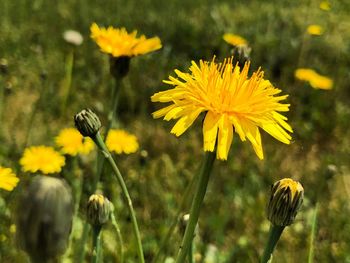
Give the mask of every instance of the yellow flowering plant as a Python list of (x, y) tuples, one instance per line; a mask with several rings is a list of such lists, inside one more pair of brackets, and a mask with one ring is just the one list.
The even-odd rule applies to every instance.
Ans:
[(137, 32), (135, 29), (132, 33), (128, 33), (125, 28), (114, 28), (110, 26), (107, 28), (103, 27), (99, 27), (96, 23), (93, 23), (90, 28), (91, 33), (91, 37), (96, 43), (100, 48), (102, 52), (109, 54), (114, 57), (120, 57), (124, 56), (131, 57), (148, 53), (159, 49), (162, 47), (160, 39), (157, 37), (147, 38), (143, 35), (137, 38)]
[(56, 145), (60, 147), (63, 154), (72, 155), (70, 156), (75, 156), (79, 154), (88, 154), (92, 151), (94, 147), (94, 142), (90, 139), (92, 138), (85, 138), (74, 128), (66, 128), (61, 130), (59, 134), (55, 138)]
[(318, 73), (314, 70), (309, 68), (299, 68), (294, 71), (295, 78), (299, 79), (299, 80), (308, 82), (312, 88), (316, 89), (331, 90), (333, 87), (333, 81), (330, 77), (324, 76)]
[(162, 117), (167, 121), (174, 119), (179, 119), (170, 132), (179, 136), (187, 130), (201, 113), (205, 111), (205, 118), (203, 124), (203, 135), (204, 151), (213, 152), (217, 144), (217, 158), (223, 160), (227, 159), (229, 151), (233, 138), (233, 130), (237, 133), (242, 141), (249, 139), (259, 159), (264, 158), (259, 127), (278, 140), (286, 144), (290, 143), (291, 137), (288, 133), (293, 131), (290, 125), (286, 122), (287, 118), (278, 112), (285, 112), (289, 110), (289, 104), (280, 103), (289, 95), (277, 95), (282, 91), (273, 86), (270, 81), (263, 78), (264, 74), (260, 69), (248, 77), (250, 63), (246, 63), (242, 69), (237, 65), (232, 65), (232, 57), (218, 64), (213, 61), (209, 62), (200, 61), (199, 65), (193, 61), (190, 69), (191, 73), (184, 73), (178, 70), (174, 70), (179, 79), (171, 76), (163, 82), (176, 87), (169, 90), (158, 92), (151, 97), (153, 102), (171, 103), (169, 105), (153, 113), (154, 118)]
[(45, 174), (57, 173), (61, 171), (62, 168), (65, 164), (65, 158), (59, 152), (55, 151), (53, 147), (44, 146), (32, 146), (25, 149), (23, 154), (20, 160), (20, 164), (24, 172), (31, 172), (33, 173), (39, 171)]
[(8, 191), (12, 191), (17, 185), (19, 181), (19, 179), (13, 172), (11, 168), (6, 168), (2, 166), (0, 166), (0, 188), (5, 190)]
[(226, 33), (223, 35), (223, 39), (229, 44), (234, 45), (232, 46), (247, 45), (248, 43), (248, 41), (244, 38), (238, 35), (237, 35), (230, 33)]
[(136, 136), (129, 133), (123, 130), (117, 129), (111, 129), (108, 134), (106, 140), (106, 145), (109, 150), (118, 154), (122, 154), (123, 153), (127, 154), (134, 153), (138, 150), (139, 146), (138, 141)]

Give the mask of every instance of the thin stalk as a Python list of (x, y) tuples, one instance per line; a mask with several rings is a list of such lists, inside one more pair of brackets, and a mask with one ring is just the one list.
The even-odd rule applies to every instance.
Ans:
[[(108, 116), (108, 122), (103, 142), (105, 142), (108, 133), (112, 126), (114, 118), (114, 115), (117, 109), (120, 91), (120, 85), (121, 81), (116, 79), (115, 80), (115, 88), (113, 89), (112, 96), (111, 107)], [(100, 180), (104, 165), (105, 159), (100, 153), (97, 153), (97, 172), (92, 184), (92, 194), (96, 191), (98, 184)], [(87, 240), (89, 228), (89, 225), (86, 221), (83, 228), (83, 232), (80, 241), (81, 246), (79, 252), (79, 256), (77, 257), (81, 260), (78, 262), (83, 262), (82, 260), (84, 259), (85, 255), (85, 245)]]
[(61, 113), (65, 113), (66, 108), (69, 96), (71, 92), (71, 87), (73, 71), (74, 57), (74, 50), (75, 49), (71, 48), (67, 56), (65, 66), (65, 75), (61, 89), (62, 102), (61, 107)]
[(114, 174), (120, 186), (121, 186), (122, 192), (126, 201), (129, 212), (131, 216), (134, 235), (135, 235), (138, 254), (139, 258), (139, 262), (144, 263), (144, 258), (142, 244), (139, 229), (131, 199), (125, 183), (123, 178), (116, 164), (106, 146), (99, 132), (98, 132), (94, 138), (92, 138), (96, 144), (100, 149), (107, 160), (111, 166)]
[(194, 248), (194, 241), (193, 239), (190, 245), (190, 247), (188, 251), (188, 261), (189, 263), (193, 263), (194, 262), (193, 258)]
[(311, 231), (310, 236), (310, 242), (308, 258), (308, 263), (313, 263), (314, 261), (314, 242), (316, 234), (317, 222), (318, 206), (318, 202), (317, 202), (315, 207), (314, 210), (312, 221)]
[(177, 255), (176, 263), (182, 263), (184, 262), (190, 246), (194, 237), (194, 233), (198, 220), (201, 208), (206, 191), (214, 161), (215, 161), (215, 152), (207, 152), (205, 155), (203, 164), (200, 173), (199, 180), (197, 188), (192, 204), (190, 212), (190, 216), (185, 232), (182, 242)]
[(100, 262), (100, 258), (101, 242), (101, 226), (97, 226), (93, 227), (93, 248), (92, 259), (92, 263), (96, 263)]
[(111, 213), (111, 218), (112, 224), (114, 227), (117, 233), (117, 237), (119, 242), (119, 256), (120, 254), (119, 262), (122, 263), (123, 263), (124, 259), (124, 248), (123, 250), (124, 245), (123, 240), (119, 226), (115, 218), (114, 213)]
[(261, 263), (267, 263), (270, 259), (272, 255), (276, 245), (285, 227), (283, 226), (278, 226), (271, 224), (269, 232), (268, 241), (267, 241), (263, 256), (261, 260)]
[(185, 209), (185, 204), (186, 206), (189, 197), (192, 192), (192, 189), (194, 184), (197, 180), (199, 173), (197, 173), (188, 185), (186, 189), (181, 202), (178, 211), (177, 209), (176, 215), (173, 219), (170, 228), (169, 228), (167, 233), (162, 240), (157, 252), (156, 255), (152, 261), (152, 263), (154, 263), (158, 262), (158, 260), (163, 250), (168, 243), (176, 227), (181, 216), (181, 215)]

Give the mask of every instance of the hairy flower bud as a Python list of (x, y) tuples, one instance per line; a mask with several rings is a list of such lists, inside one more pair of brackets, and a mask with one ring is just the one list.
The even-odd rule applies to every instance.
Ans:
[(75, 125), (79, 132), (85, 137), (94, 137), (97, 133), (101, 127), (101, 123), (98, 117), (92, 110), (88, 109), (84, 109), (78, 113), (74, 116), (74, 119)]
[(271, 223), (277, 226), (286, 226), (291, 225), (294, 221), (296, 215), (303, 201), (304, 189), (300, 183), (289, 178), (284, 178), (274, 183), (271, 189), (271, 194), (269, 202), (267, 208), (267, 216)]
[(102, 195), (98, 194), (94, 194), (92, 195), (91, 195), (88, 201), (87, 208), (87, 219), (89, 223), (93, 226), (101, 226), (107, 222), (109, 220), (111, 211), (112, 211), (112, 206), (110, 202), (107, 198)]
[(68, 241), (69, 235), (71, 231), (73, 212), (73, 208), (71, 192), (70, 188), (64, 180), (46, 176), (36, 176), (32, 181), (26, 191), (19, 204), (17, 228), (17, 232), (19, 244), (30, 256), (33, 262), (47, 262), (56, 258), (65, 251)]

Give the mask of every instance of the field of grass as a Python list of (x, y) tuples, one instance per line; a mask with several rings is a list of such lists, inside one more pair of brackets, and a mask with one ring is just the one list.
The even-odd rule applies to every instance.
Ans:
[[(285, 114), (294, 131), (291, 145), (284, 145), (262, 131), (262, 138), (265, 157), (262, 161), (257, 158), (250, 143), (241, 141), (235, 133), (227, 162), (216, 160), (202, 209), (195, 239), (195, 262), (258, 262), (266, 243), (269, 227), (265, 212), (271, 184), (280, 179), (289, 177), (302, 183), (305, 191), (303, 204), (294, 223), (284, 231), (273, 257), (273, 262), (350, 262), (350, 166), (350, 1), (330, 1), (331, 9), (327, 11), (318, 8), (322, 0), (296, 1), (171, 0), (167, 1), (143, 0), (64, 1), (24, 0), (1, 0), (0, 5), (0, 166), (11, 167), (21, 181), (11, 193), (0, 189), (0, 262), (29, 262), (28, 255), (17, 247), (15, 222), (18, 201), (25, 192), (34, 174), (22, 171), (19, 162), (25, 148), (34, 145), (56, 146), (54, 139), (62, 128), (74, 127), (73, 116), (83, 108), (93, 108), (106, 128), (114, 81), (110, 75), (108, 55), (101, 52), (90, 36), (90, 26), (94, 22), (102, 26), (126, 27), (128, 31), (135, 29), (148, 37), (157, 36), (162, 40), (162, 49), (145, 55), (132, 58), (128, 75), (123, 80), (117, 114), (119, 127), (137, 136), (140, 148), (135, 154), (113, 155), (123, 175), (131, 195), (139, 225), (146, 262), (152, 262), (163, 239), (182, 205), (181, 214), (188, 213), (194, 188), (190, 184), (199, 169), (203, 154), (202, 117), (197, 120), (188, 131), (178, 138), (169, 133), (175, 121), (166, 122), (152, 117), (151, 113), (164, 106), (150, 101), (152, 94), (171, 87), (163, 82), (177, 69), (187, 72), (191, 62), (202, 59), (211, 61), (214, 55), (218, 61), (231, 56), (232, 47), (223, 40), (223, 33), (235, 33), (247, 39), (251, 48), (251, 72), (261, 67), (268, 79), (285, 94), (289, 94), (290, 111)], [(66, 157), (66, 164), (62, 171), (51, 176), (65, 178), (71, 185), (77, 176), (82, 185), (81, 200), (73, 200), (80, 205), (73, 226), (70, 250), (64, 257), (63, 262), (77, 262), (85, 220), (86, 203), (91, 193), (96, 169), (96, 149), (87, 156)], [(111, 175), (112, 170), (106, 165), (97, 188), (114, 203), (116, 217), (124, 240), (125, 262), (137, 262), (137, 254), (129, 214), (118, 185)], [(312, 68), (333, 80), (333, 90), (316, 89), (294, 77), (296, 68)], [(119, 262), (118, 241), (113, 225), (107, 223), (102, 234), (103, 262)], [(178, 225), (161, 253), (158, 262), (168, 262), (175, 257), (182, 238), (181, 229)], [(85, 39), (81, 46), (74, 46), (64, 41), (62, 34), (70, 29), (80, 32)], [(70, 54), (74, 54), (70, 93), (65, 103), (64, 89), (67, 82), (67, 67)], [(319, 36), (308, 35), (305, 29), (311, 24), (321, 25), (325, 31)], [(91, 261), (91, 238), (89, 234), (84, 262)], [(314, 235), (311, 234), (316, 205), (318, 209)], [(310, 261), (310, 249), (313, 245), (314, 260)], [(190, 197), (183, 199), (187, 190)]]

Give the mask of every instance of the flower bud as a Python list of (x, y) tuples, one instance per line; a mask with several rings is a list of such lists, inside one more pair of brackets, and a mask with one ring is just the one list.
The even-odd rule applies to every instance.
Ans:
[(110, 202), (107, 198), (102, 195), (98, 194), (94, 194), (92, 195), (91, 195), (88, 201), (87, 208), (87, 219), (89, 223), (93, 226), (101, 226), (106, 223), (109, 219), (113, 208)]
[(110, 60), (110, 72), (113, 77), (117, 79), (121, 79), (127, 75), (129, 70), (130, 62), (130, 58), (129, 56), (113, 57), (111, 55)]
[(19, 244), (29, 255), (33, 262), (47, 262), (56, 258), (65, 251), (71, 230), (73, 213), (73, 208), (71, 192), (70, 188), (64, 180), (46, 176), (36, 176), (32, 181), (26, 191), (19, 204), (17, 227), (17, 235)]
[(280, 180), (273, 184), (271, 188), (271, 194), (269, 202), (267, 208), (267, 216), (271, 223), (277, 226), (286, 226), (291, 225), (294, 221), (296, 215), (303, 201), (304, 189), (300, 183), (289, 178), (285, 178)]
[(83, 109), (83, 110), (75, 115), (74, 118), (75, 125), (79, 132), (85, 137), (94, 137), (97, 133), (101, 127), (101, 123), (98, 117), (92, 110), (88, 109)]

